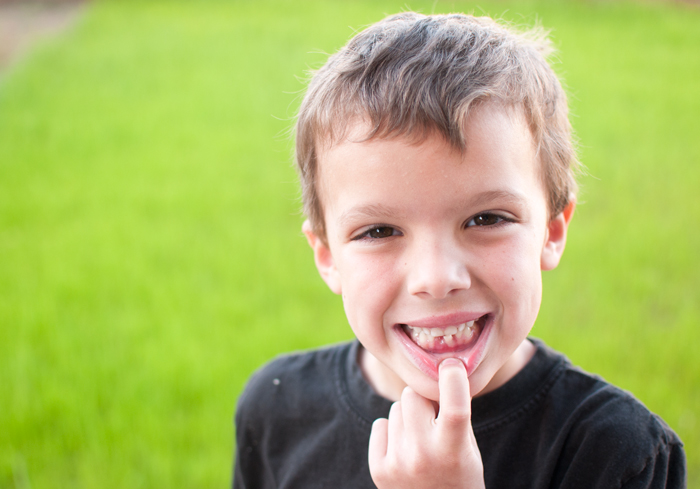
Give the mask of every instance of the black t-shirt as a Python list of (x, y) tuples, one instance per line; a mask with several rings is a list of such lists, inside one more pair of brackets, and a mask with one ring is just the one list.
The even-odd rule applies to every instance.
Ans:
[[(500, 388), (472, 400), (472, 423), (484, 466), (486, 489), (548, 488), (589, 489), (632, 488), (685, 488), (685, 457), (680, 439), (664, 422), (630, 394), (572, 366), (564, 356), (548, 348), (540, 340), (532, 339), (537, 348), (534, 357), (518, 374)], [(233, 486), (238, 489), (289, 488), (375, 488), (369, 473), (367, 451), (371, 424), (376, 418), (388, 416), (391, 402), (375, 393), (363, 377), (356, 361), (359, 343), (355, 341), (318, 350), (279, 357), (254, 374), (240, 398), (236, 415), (237, 446)]]

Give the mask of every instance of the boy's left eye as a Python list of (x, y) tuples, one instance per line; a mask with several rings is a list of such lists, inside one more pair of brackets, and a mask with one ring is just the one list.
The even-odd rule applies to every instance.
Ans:
[(487, 213), (483, 213), (475, 216), (467, 222), (466, 227), (478, 226), (479, 227), (492, 226), (497, 225), (503, 222), (507, 221), (507, 219), (497, 214)]

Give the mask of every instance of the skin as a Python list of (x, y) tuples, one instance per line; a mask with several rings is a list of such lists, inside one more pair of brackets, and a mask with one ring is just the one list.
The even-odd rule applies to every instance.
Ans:
[[(303, 226), (321, 276), (333, 292), (341, 294), (349, 323), (363, 346), (358, 361), (367, 380), (380, 395), (395, 401), (388, 418), (374, 421), (369, 448), (370, 473), (379, 488), (483, 487), (483, 467), (471, 424), (471, 398), (494, 390), (512, 378), (532, 358), (534, 347), (526, 338), (534, 324), (541, 302), (541, 271), (556, 268), (562, 255), (574, 204), (550, 219), (533, 141), (521, 111), (487, 103), (475, 109), (464, 128), (468, 149), (460, 153), (436, 134), (417, 144), (406, 138), (361, 140), (368, 128), (357, 122), (347, 138), (320, 152), (319, 189), (327, 232), (325, 241), (314, 234), (308, 221)], [(426, 352), (409, 339), (402, 324), (444, 329), (476, 318), (479, 325), (476, 337), (467, 347), (440, 353)]]

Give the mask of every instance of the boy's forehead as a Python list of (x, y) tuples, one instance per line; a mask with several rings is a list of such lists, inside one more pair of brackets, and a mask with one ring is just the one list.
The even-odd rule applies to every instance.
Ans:
[(329, 153), (336, 155), (340, 152), (351, 152), (360, 146), (377, 148), (383, 145), (372, 143), (391, 142), (399, 142), (418, 152), (422, 151), (421, 145), (429, 138), (435, 138), (440, 139), (455, 152), (459, 152), (460, 148), (448, 140), (436, 128), (417, 129), (412, 131), (408, 130), (398, 130), (392, 133), (376, 135), (376, 129), (371, 123), (363, 119), (354, 119), (334, 129), (316, 140), (317, 156), (317, 182), (321, 187), (325, 176), (332, 172), (332, 168), (328, 168)]
[[(355, 144), (369, 143), (381, 141), (400, 141), (417, 152), (423, 151), (422, 143), (431, 138), (439, 139), (454, 152), (463, 153), (470, 150), (470, 139), (478, 132), (483, 138), (496, 140), (505, 125), (525, 127), (528, 137), (508, 143), (517, 146), (519, 151), (526, 151), (535, 146), (535, 140), (522, 107), (490, 102), (479, 104), (471, 108), (461, 127), (462, 138), (461, 143), (450, 140), (449, 136), (436, 125), (414, 128), (398, 128), (393, 133), (374, 135), (378, 129), (366, 118), (354, 118), (344, 123), (336, 124), (316, 140), (317, 156), (317, 183), (321, 189), (324, 176), (330, 171), (327, 162), (329, 153), (337, 150), (340, 145), (351, 151)], [(536, 171), (540, 171), (539, 157), (532, 163), (537, 166)], [(488, 114), (498, 114), (498, 117), (483, 117)]]

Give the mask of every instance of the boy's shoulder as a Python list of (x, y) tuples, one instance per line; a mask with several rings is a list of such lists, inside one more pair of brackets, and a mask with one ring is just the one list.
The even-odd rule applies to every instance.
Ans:
[[(362, 391), (359, 368), (353, 367), (359, 343), (355, 341), (314, 350), (278, 356), (254, 373), (240, 396), (236, 412), (236, 431), (237, 447), (234, 487), (371, 487), (366, 452), (373, 415), (362, 411), (362, 404), (351, 391), (359, 388), (361, 395), (379, 397)], [(390, 403), (386, 401), (385, 411), (379, 415), (386, 416)]]
[(333, 386), (333, 378), (339, 362), (349, 355), (354, 343), (342, 343), (311, 350), (299, 351), (280, 355), (269, 361), (253, 373), (249, 379), (239, 399), (239, 408), (247, 403), (249, 399), (254, 398), (257, 403), (278, 400), (280, 395), (284, 395), (287, 406), (292, 408), (299, 403), (306, 404), (310, 402), (319, 401), (329, 395), (329, 391)]
[[(569, 433), (563, 458), (577, 459), (585, 455), (585, 463), (577, 464), (573, 462), (567, 472), (567, 479), (582, 477), (592, 471), (600, 473), (602, 477), (618, 478), (621, 487), (655, 487), (655, 481), (664, 481), (665, 487), (685, 487), (685, 459), (682, 442), (677, 435), (659, 416), (652, 412), (631, 393), (605, 381), (576, 367), (568, 366), (552, 397), (562, 406), (570, 405), (576, 408), (569, 412), (572, 428)], [(565, 398), (567, 393), (574, 399)]]
[(312, 409), (316, 417), (315, 423), (324, 417), (342, 415), (351, 418), (363, 432), (369, 429), (375, 419), (388, 413), (391, 402), (377, 395), (365, 381), (356, 360), (361, 343), (356, 340), (309, 350), (294, 352), (277, 356), (253, 373), (238, 401), (237, 416), (245, 414), (257, 418), (269, 418), (270, 410), (275, 411), (275, 423), (280, 424), (287, 418), (293, 422)]
[(662, 419), (651, 411), (631, 393), (608, 382), (599, 376), (572, 365), (566, 357), (544, 345), (541, 341), (535, 340), (545, 355), (561, 358), (561, 375), (553, 384), (550, 396), (551, 402), (558, 406), (562, 412), (570, 411), (569, 416), (579, 431), (583, 433), (591, 433), (595, 431), (603, 431), (609, 436), (615, 436), (627, 443), (640, 443), (644, 440), (659, 440), (666, 443), (680, 443), (678, 437)]
[[(630, 393), (572, 365), (563, 355), (545, 346), (543, 342), (533, 339), (538, 350), (531, 362), (503, 388), (474, 401), (474, 431), (485, 459), (490, 459), (493, 479), (500, 480), (501, 476), (497, 468), (511, 460), (518, 460), (511, 464), (511, 471), (522, 471), (522, 475), (532, 480), (542, 479), (556, 487), (658, 487), (684, 487), (685, 460), (681, 441), (669, 426)], [(535, 472), (528, 467), (538, 467)]]

